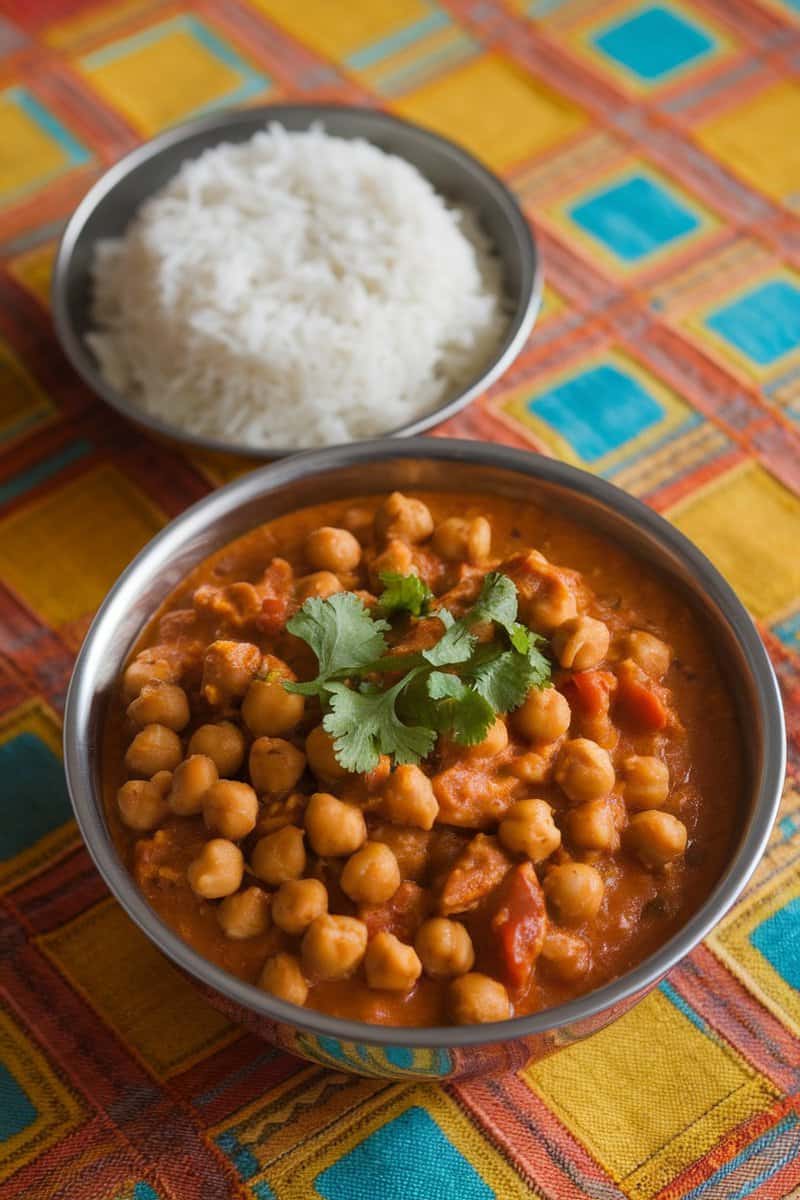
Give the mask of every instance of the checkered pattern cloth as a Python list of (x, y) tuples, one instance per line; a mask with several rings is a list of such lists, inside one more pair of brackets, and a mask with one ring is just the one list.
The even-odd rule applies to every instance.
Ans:
[[(203, 0), (0, 0), (0, 1136), (0, 1200), (309, 1200), (515, 1200), (519, 1197), (657, 1200), (800, 1196), (800, 803), (796, 790), (800, 652), (800, 42), (799, 0)], [(656, 991), (608, 1030), (516, 1075), (452, 1086), (396, 1083), (337, 1074), (278, 1052), (227, 1022), (141, 936), (106, 892), (71, 823), (60, 758), (60, 714), (73, 658), (93, 611), (120, 570), (162, 524), (244, 466), (151, 442), (101, 405), (70, 372), (55, 343), (48, 308), (48, 279), (59, 232), (78, 199), (111, 161), (165, 126), (211, 108), (286, 99), (379, 105), (460, 141), (506, 179), (536, 224), (548, 276), (544, 308), (534, 334), (503, 380), (440, 432), (507, 442), (580, 464), (653, 504), (711, 555), (757, 619), (784, 688), (794, 757), (780, 818), (752, 887), (707, 942)]]

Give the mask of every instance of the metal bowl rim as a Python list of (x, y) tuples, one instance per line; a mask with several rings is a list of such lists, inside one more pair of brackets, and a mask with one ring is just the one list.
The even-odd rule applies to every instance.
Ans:
[[(778, 810), (785, 770), (786, 744), (781, 696), (770, 660), (751, 618), (728, 583), (699, 549), (677, 529), (644, 503), (604, 480), (556, 460), (496, 444), (436, 438), (397, 441), (386, 438), (306, 452), (256, 470), (197, 501), (156, 535), (118, 578), (93, 620), (77, 659), (67, 697), (64, 721), (64, 762), (73, 809), (85, 843), (104, 880), (127, 913), (158, 948), (193, 977), (252, 1012), (311, 1034), (376, 1045), (431, 1049), (476, 1046), (536, 1036), (587, 1020), (648, 990), (702, 941), (738, 898), (762, 856)], [(761, 777), (754, 782), (755, 797), (747, 831), (732, 860), (706, 901), (677, 933), (638, 966), (597, 989), (564, 1004), (526, 1016), (484, 1025), (420, 1027), (381, 1026), (331, 1016), (284, 1002), (214, 966), (175, 934), (145, 901), (118, 855), (104, 823), (102, 797), (95, 798), (86, 728), (93, 691), (90, 664), (129, 588), (135, 592), (138, 575), (151, 560), (165, 560), (173, 548), (239, 505), (284, 484), (362, 461), (400, 457), (464, 462), (505, 469), (591, 496), (613, 513), (634, 521), (656, 542), (682, 559), (713, 601), (719, 615), (733, 633), (748, 664), (761, 709), (763, 736)]]
[(378, 109), (336, 104), (277, 104), (238, 108), (208, 115), (180, 124), (135, 147), (105, 171), (82, 198), (63, 231), (56, 255), (51, 286), (51, 303), (54, 325), (62, 350), (81, 379), (113, 409), (132, 422), (171, 440), (202, 450), (239, 455), (259, 460), (277, 458), (305, 451), (283, 447), (259, 447), (191, 433), (135, 406), (103, 378), (89, 349), (74, 328), (66, 287), (75, 247), (91, 214), (119, 183), (161, 153), (199, 133), (218, 130), (221, 135), (250, 115), (279, 121), (289, 114), (307, 114), (310, 120), (324, 120), (332, 114), (351, 113), (378, 126), (398, 126), (427, 141), (445, 157), (456, 159), (479, 177), (485, 191), (494, 196), (513, 229), (520, 248), (522, 284), (506, 335), (495, 357), (489, 361), (484, 371), (464, 390), (429, 413), (384, 433), (380, 437), (413, 437), (456, 414), (498, 379), (517, 357), (533, 327), (542, 301), (543, 273), (535, 236), (512, 192), (503, 181), (461, 146), (430, 130)]

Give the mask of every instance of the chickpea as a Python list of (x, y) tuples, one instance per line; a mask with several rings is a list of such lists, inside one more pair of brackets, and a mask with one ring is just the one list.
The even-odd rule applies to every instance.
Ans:
[(543, 633), (551, 633), (565, 622), (577, 616), (577, 603), (574, 595), (562, 578), (554, 575), (547, 577), (543, 585), (537, 592), (522, 603), (520, 607), (523, 620), (532, 628)]
[(228, 896), (222, 900), (216, 911), (218, 923), (227, 937), (233, 940), (243, 940), (262, 935), (270, 928), (270, 895), (258, 887), (252, 886)]
[(174, 731), (160, 724), (155, 723), (145, 726), (131, 741), (125, 756), (125, 766), (130, 774), (151, 779), (159, 771), (174, 771), (183, 758), (183, 754), (180, 739)]
[(515, 803), (500, 823), (498, 830), (499, 839), (503, 846), (512, 853), (524, 855), (534, 863), (544, 862), (561, 845), (561, 833), (554, 821), (552, 808), (543, 799), (524, 799)]
[(395, 823), (409, 825), (426, 830), (431, 830), (440, 809), (430, 779), (417, 765), (404, 764), (395, 768), (384, 787), (381, 805), (381, 810), (388, 820)]
[(129, 780), (117, 792), (117, 804), (121, 819), (128, 828), (143, 832), (151, 830), (160, 825), (169, 813), (169, 806), (160, 788), (155, 780)]
[(521, 735), (532, 742), (551, 743), (567, 732), (571, 719), (571, 711), (568, 701), (556, 688), (549, 686), (544, 688), (533, 688), (521, 706), (512, 714), (515, 726)]
[(222, 722), (215, 724), (206, 724), (199, 727), (191, 736), (187, 749), (188, 756), (201, 755), (211, 759), (217, 769), (219, 775), (226, 777), (234, 776), (240, 768), (244, 758), (245, 742), (242, 732), (232, 722)]
[(660, 808), (665, 804), (669, 793), (669, 770), (667, 764), (655, 757), (632, 755), (624, 760), (622, 765), (624, 778), (624, 794), (627, 807), (635, 811)]
[(172, 778), (169, 802), (172, 809), (177, 815), (186, 816), (198, 813), (202, 810), (204, 798), (209, 789), (218, 779), (217, 767), (211, 758), (202, 754), (194, 754), (187, 758), (177, 766)]
[(127, 716), (139, 728), (156, 723), (178, 732), (187, 725), (190, 717), (188, 700), (185, 691), (177, 685), (164, 682), (151, 682), (143, 686), (137, 698), (132, 701), (127, 710)]
[(311, 796), (305, 812), (305, 826), (312, 849), (322, 857), (339, 857), (352, 854), (362, 846), (367, 836), (366, 825), (363, 813), (357, 806), (340, 800), (331, 794), (318, 792)]
[(343, 891), (356, 903), (380, 904), (390, 899), (400, 885), (401, 877), (399, 866), (396, 858), (389, 846), (379, 842), (367, 842), (349, 858), (342, 873), (340, 881)]
[(503, 752), (508, 745), (508, 731), (505, 722), (501, 717), (497, 717), (488, 730), (484, 739), (480, 742), (464, 748), (464, 756), (471, 759), (482, 759), (495, 757)]
[(283, 883), (273, 897), (272, 906), (272, 920), (276, 926), (291, 935), (301, 935), (313, 921), (328, 910), (328, 894), (323, 882), (314, 878), (288, 880)]
[(363, 544), (371, 540), (373, 529), (373, 514), (369, 509), (358, 506), (352, 506), (346, 510), (342, 517), (342, 527), (351, 533)]
[(650, 810), (637, 813), (632, 817), (625, 834), (626, 845), (647, 868), (662, 868), (683, 853), (687, 845), (688, 835), (686, 827), (679, 819), (668, 813)]
[(179, 672), (176, 665), (164, 659), (158, 659), (154, 661), (148, 661), (144, 659), (136, 659), (127, 667), (123, 676), (123, 697), (127, 704), (134, 700), (140, 693), (145, 686), (157, 683), (175, 683), (179, 677)]
[(295, 592), (296, 599), (302, 604), (308, 599), (314, 597), (325, 599), (345, 590), (338, 576), (330, 571), (325, 570), (310, 574), (298, 580)]
[[(303, 718), (305, 705), (305, 700), (303, 696), (286, 690), (283, 685), (283, 678), (271, 678), (252, 680), (242, 703), (242, 716), (250, 732), (256, 737), (266, 736), (273, 737), (280, 736), (294, 729)], [(292, 677), (287, 673), (287, 680)]]
[(150, 781), (158, 790), (162, 797), (167, 798), (171, 790), (174, 773), (166, 769), (156, 773)]
[(300, 1006), (305, 1004), (309, 990), (297, 958), (289, 953), (279, 953), (265, 960), (257, 985), (284, 1001)]
[(290, 742), (281, 738), (259, 737), (252, 744), (249, 756), (249, 771), (252, 784), (258, 792), (277, 793), (290, 792), (297, 784), (306, 769), (306, 756)]
[(326, 781), (332, 781), (345, 778), (348, 774), (347, 770), (341, 766), (336, 758), (333, 739), (327, 732), (321, 724), (312, 729), (306, 739), (305, 748), (310, 768), (317, 778)]
[(499, 981), (478, 972), (470, 972), (450, 981), (448, 992), (448, 1000), (451, 1017), (455, 1024), (463, 1025), (501, 1021), (511, 1017), (512, 1011), (507, 989)]
[(606, 799), (587, 802), (575, 808), (568, 813), (566, 818), (567, 832), (574, 846), (582, 850), (612, 851), (618, 848), (619, 838), (613, 810)]
[(221, 707), (243, 696), (260, 666), (262, 655), (258, 647), (251, 643), (226, 640), (217, 640), (208, 647), (203, 660), (202, 695), (211, 706)]
[(566, 741), (559, 754), (555, 769), (555, 779), (569, 799), (576, 804), (604, 798), (611, 792), (615, 782), (614, 769), (608, 752), (590, 740), (582, 738)]
[(300, 879), (306, 869), (306, 856), (303, 831), (294, 825), (287, 825), (259, 839), (252, 850), (250, 863), (251, 869), (256, 876), (268, 885), (276, 887), (290, 880)]
[(544, 879), (543, 888), (548, 901), (556, 911), (557, 916), (565, 922), (578, 923), (592, 919), (596, 916), (602, 903), (604, 892), (603, 879), (595, 868), (587, 864), (572, 862), (553, 867)]
[(355, 536), (346, 529), (327, 526), (323, 526), (311, 532), (305, 541), (305, 556), (311, 566), (318, 570), (327, 570), (333, 572), (352, 572), (358, 566), (361, 556), (361, 548)]
[(588, 945), (578, 936), (550, 925), (546, 932), (541, 951), (541, 958), (556, 977), (564, 982), (575, 982), (586, 974), (591, 964), (591, 955)]
[(429, 510), (422, 501), (406, 496), (399, 492), (393, 492), (380, 505), (375, 515), (374, 526), (377, 537), (383, 539), (398, 538), (411, 543), (416, 543), (426, 540), (433, 532), (433, 520)]
[(435, 529), (432, 541), (433, 549), (444, 559), (450, 561), (467, 561), (473, 564), (478, 564), (488, 558), (491, 548), (491, 526), (485, 517), (480, 516), (469, 520), (456, 517), (445, 519)]
[(238, 890), (241, 884), (244, 872), (244, 860), (241, 850), (232, 841), (222, 838), (215, 838), (205, 843), (198, 856), (192, 861), (187, 869), (187, 880), (195, 894), (206, 899), (219, 899), (230, 895)]
[(590, 669), (599, 665), (607, 655), (610, 643), (610, 636), (608, 628), (604, 623), (589, 616), (577, 616), (561, 624), (553, 635), (552, 644), (554, 652), (561, 666), (577, 670)]
[(416, 574), (412, 551), (408, 543), (393, 538), (383, 551), (372, 560), (369, 570), (370, 583), (377, 591), (382, 589), (383, 585), (380, 577), (382, 573), (390, 572), (402, 575)]
[(654, 635), (642, 630), (633, 630), (627, 635), (627, 655), (649, 675), (659, 681), (665, 675), (669, 668), (671, 660), (671, 651), (668, 645)]
[(324, 914), (317, 917), (306, 930), (301, 947), (301, 955), (304, 971), (309, 978), (320, 981), (344, 979), (353, 974), (363, 960), (367, 946), (367, 926), (358, 919), (340, 915)]
[(405, 993), (411, 990), (422, 972), (422, 965), (414, 948), (402, 942), (392, 933), (382, 930), (374, 936), (368, 944), (364, 960), (365, 971), (368, 987)]
[(474, 966), (475, 955), (471, 939), (466, 927), (459, 922), (442, 917), (435, 917), (426, 921), (420, 926), (415, 939), (415, 948), (427, 975), (434, 979), (446, 979), (465, 974)]
[(258, 814), (258, 798), (252, 787), (245, 783), (228, 780), (219, 780), (208, 789), (203, 801), (203, 812), (205, 825), (210, 831), (235, 841), (247, 836), (255, 827)]
[(527, 784), (539, 784), (547, 782), (552, 774), (554, 755), (551, 751), (555, 749), (555, 743), (545, 747), (543, 752), (531, 751), (514, 758), (508, 765), (507, 771), (516, 778)]

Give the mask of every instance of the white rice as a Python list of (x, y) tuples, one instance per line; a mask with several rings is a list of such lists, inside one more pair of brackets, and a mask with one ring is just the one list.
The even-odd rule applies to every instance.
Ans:
[(192, 433), (264, 447), (319, 446), (377, 434), (424, 415), (475, 377), (491, 358), (506, 328), (500, 264), (472, 214), (449, 206), (412, 165), (364, 141), (330, 137), (319, 128), (295, 135), (274, 124), (245, 143), (219, 145), (184, 165), (172, 181), (143, 205), (122, 239), (99, 243), (93, 266), (95, 331), (87, 339), (108, 382), (138, 407)]

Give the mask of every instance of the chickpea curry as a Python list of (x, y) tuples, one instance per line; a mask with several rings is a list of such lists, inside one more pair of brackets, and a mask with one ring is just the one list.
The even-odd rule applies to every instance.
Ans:
[(126, 668), (107, 722), (104, 762), (108, 816), (119, 849), (149, 903), (190, 945), (218, 965), (286, 1000), (340, 1016), (391, 1026), (494, 1021), (547, 1008), (599, 986), (633, 967), (670, 937), (705, 899), (726, 864), (738, 818), (741, 768), (735, 714), (703, 629), (665, 580), (606, 539), (539, 507), (482, 494), (395, 494), (322, 504), (267, 522), (217, 553), (189, 574), (148, 624)]

